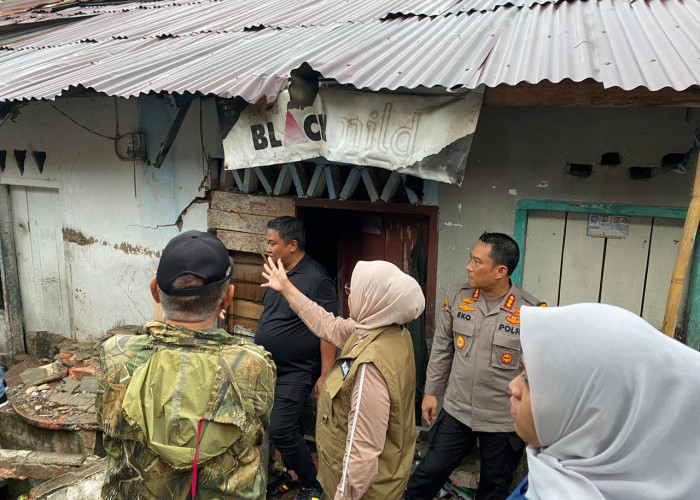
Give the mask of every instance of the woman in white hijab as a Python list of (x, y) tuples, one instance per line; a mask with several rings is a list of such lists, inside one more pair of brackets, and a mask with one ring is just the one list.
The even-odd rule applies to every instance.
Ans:
[(700, 498), (700, 353), (660, 333), (637, 315), (614, 306), (599, 304), (579, 304), (560, 308), (521, 308), (521, 340), (525, 370), (511, 382), (511, 407), (516, 431), (527, 443), (529, 478), (508, 498), (525, 498), (529, 500), (695, 500)]
[(425, 304), (423, 293), (417, 282), (394, 265), (386, 261), (358, 262), (353, 271), (349, 291), (350, 319), (344, 319), (327, 312), (302, 294), (289, 281), (281, 261), (275, 263), (269, 257), (263, 275), (269, 282), (263, 285), (278, 291), (289, 301), (291, 307), (316, 335), (343, 350), (334, 363), (319, 396), (317, 411), (316, 442), (319, 453), (318, 479), (327, 495), (338, 500), (395, 500), (402, 497), (414, 455), (415, 439), (415, 368), (410, 334), (402, 325), (415, 319), (423, 312)]

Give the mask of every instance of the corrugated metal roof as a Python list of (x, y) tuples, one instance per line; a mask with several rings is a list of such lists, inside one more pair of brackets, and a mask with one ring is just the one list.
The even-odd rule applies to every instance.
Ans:
[[(176, 16), (169, 25), (140, 22), (138, 16), (126, 22), (124, 15), (169, 11), (177, 7), (140, 9), (114, 15), (123, 22), (120, 30), (106, 31), (111, 38), (92, 43), (60, 44), (68, 40), (91, 39), (99, 16), (55, 29), (49, 33), (9, 45), (26, 49), (0, 51), (0, 99), (54, 98), (70, 87), (80, 85), (113, 95), (128, 96), (151, 92), (197, 92), (227, 96), (240, 96), (250, 102), (271, 102), (287, 83), (291, 71), (306, 62), (325, 77), (371, 90), (426, 87), (474, 88), (481, 84), (494, 86), (505, 83), (595, 79), (605, 85), (631, 89), (641, 85), (655, 91), (665, 86), (680, 90), (700, 83), (700, 0), (656, 0), (629, 2), (622, 0), (590, 0), (518, 7), (503, 6), (491, 11), (377, 20), (359, 7), (353, 15), (366, 21), (324, 24), (321, 14), (312, 19), (320, 24), (281, 29), (266, 28), (256, 31), (212, 32), (210, 22), (232, 25), (245, 15), (235, 12), (217, 21), (202, 10), (197, 16)], [(37, 50), (52, 36), (60, 46)], [(289, 20), (293, 12), (281, 8), (274, 13)], [(302, 0), (288, 0), (299, 6), (298, 19), (303, 19)], [(174, 38), (154, 38), (156, 33), (179, 34)], [(226, 2), (202, 2), (210, 8)], [(441, 8), (450, 9), (446, 0)], [(119, 39), (129, 33), (132, 38)]]
[(449, 12), (461, 0), (410, 0), (402, 2), (395, 0), (363, 0), (359, 1), (317, 0), (286, 0), (282, 2), (262, 2), (258, 0), (237, 0), (234, 5), (230, 0), (180, 1), (137, 3), (88, 7), (84, 6), (53, 12), (34, 12), (9, 17), (0, 24), (9, 24), (22, 22), (98, 14), (109, 32), (120, 29), (132, 28), (128, 22), (135, 21), (138, 25), (133, 27), (132, 36), (139, 36), (147, 23), (154, 23), (159, 26), (169, 26), (175, 36), (188, 32), (235, 31), (248, 27), (260, 26), (282, 28), (302, 26), (315, 26), (351, 22), (367, 22), (387, 17), (408, 16), (434, 16)]

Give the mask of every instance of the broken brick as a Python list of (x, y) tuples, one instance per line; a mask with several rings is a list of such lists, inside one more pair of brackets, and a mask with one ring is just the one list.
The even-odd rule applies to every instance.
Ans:
[(69, 368), (69, 377), (76, 380), (81, 380), (85, 377), (98, 377), (100, 372), (99, 366), (91, 365), (81, 367), (79, 366)]

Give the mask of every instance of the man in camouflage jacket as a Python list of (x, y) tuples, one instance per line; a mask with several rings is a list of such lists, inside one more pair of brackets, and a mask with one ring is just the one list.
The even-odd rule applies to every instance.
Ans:
[(234, 263), (222, 243), (209, 233), (189, 231), (172, 239), (163, 251), (156, 276), (151, 284), (152, 297), (162, 306), (164, 322), (152, 321), (145, 324), (137, 335), (117, 335), (104, 342), (101, 352), (101, 395), (98, 399), (98, 421), (104, 432), (104, 443), (108, 456), (108, 471), (101, 495), (106, 499), (216, 499), (229, 498), (257, 500), (265, 498), (268, 448), (266, 434), (273, 402), (276, 370), (270, 356), (263, 348), (240, 340), (213, 326), (219, 313), (231, 303), (234, 288), (229, 283)]

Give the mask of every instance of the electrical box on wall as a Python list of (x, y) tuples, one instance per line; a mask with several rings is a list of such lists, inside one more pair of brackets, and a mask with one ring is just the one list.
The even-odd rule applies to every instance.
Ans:
[(124, 134), (115, 139), (115, 154), (121, 159), (127, 161), (142, 160), (146, 160), (146, 152), (145, 135), (138, 133), (127, 133), (129, 134)]

